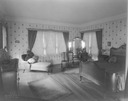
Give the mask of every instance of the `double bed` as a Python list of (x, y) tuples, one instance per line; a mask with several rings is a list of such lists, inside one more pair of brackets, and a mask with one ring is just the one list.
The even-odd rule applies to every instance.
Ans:
[(110, 56), (101, 56), (98, 61), (90, 62), (85, 62), (81, 64), (80, 71), (80, 76), (81, 78), (86, 77), (87, 77), (93, 81), (94, 82), (98, 84), (103, 84), (110, 83), (106, 85), (110, 86), (112, 87), (108, 87), (113, 91), (123, 91), (125, 86), (125, 76), (124, 78), (125, 68), (126, 52), (126, 45), (123, 45), (118, 48), (113, 48), (113, 46), (110, 50)]

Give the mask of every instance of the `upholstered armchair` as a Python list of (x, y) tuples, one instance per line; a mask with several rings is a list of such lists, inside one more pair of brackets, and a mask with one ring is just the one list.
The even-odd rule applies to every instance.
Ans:
[(7, 53), (4, 49), (0, 49), (0, 68), (2, 72), (11, 71), (17, 71), (18, 65), (18, 59), (17, 58), (11, 59), (8, 53), (8, 51)]

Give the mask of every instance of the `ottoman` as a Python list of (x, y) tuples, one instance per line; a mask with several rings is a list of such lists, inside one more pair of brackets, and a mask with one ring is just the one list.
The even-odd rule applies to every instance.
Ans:
[(38, 62), (36, 63), (30, 64), (30, 70), (44, 71), (48, 71), (46, 72), (52, 71), (51, 64), (50, 62)]

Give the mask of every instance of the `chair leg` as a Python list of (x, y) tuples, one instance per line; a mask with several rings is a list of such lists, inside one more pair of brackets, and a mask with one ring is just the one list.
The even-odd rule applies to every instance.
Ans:
[(65, 71), (66, 67), (67, 69), (68, 63), (64, 62), (63, 64), (61, 61), (61, 71)]
[(82, 81), (82, 76), (80, 76), (80, 81)]
[(23, 73), (25, 73), (25, 69), (24, 68)]
[(33, 65), (29, 63), (30, 67), (29, 65), (29, 71), (31, 71), (31, 65)]

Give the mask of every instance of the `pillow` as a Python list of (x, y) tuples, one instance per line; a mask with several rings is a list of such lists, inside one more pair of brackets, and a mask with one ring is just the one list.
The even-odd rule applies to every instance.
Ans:
[(109, 58), (108, 62), (111, 63), (116, 63), (117, 61), (117, 57), (115, 56), (113, 56)]
[(29, 62), (27, 63), (33, 64), (31, 63), (35, 63), (35, 59), (31, 58), (27, 60)]
[(34, 53), (29, 50), (27, 52), (27, 56), (25, 57), (25, 61), (26, 61), (34, 56)]
[(36, 62), (37, 62), (39, 57), (38, 56), (34, 56), (32, 57), (35, 61)]

